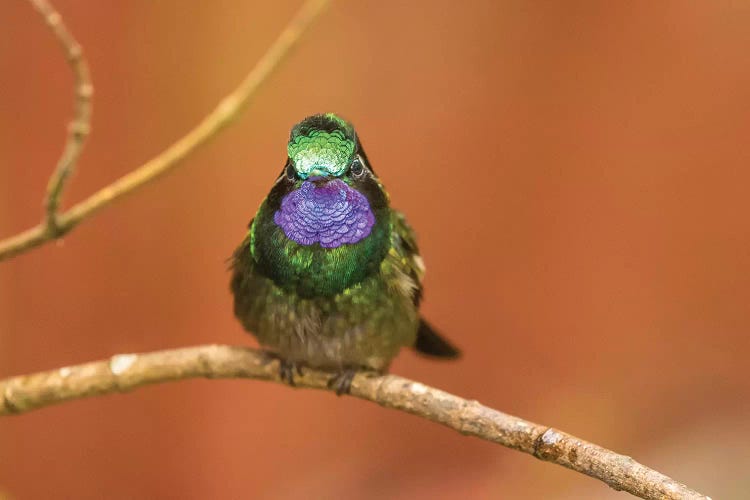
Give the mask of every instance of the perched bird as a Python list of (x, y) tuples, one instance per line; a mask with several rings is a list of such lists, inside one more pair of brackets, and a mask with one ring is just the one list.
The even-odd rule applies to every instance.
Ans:
[(294, 372), (305, 366), (336, 372), (330, 384), (339, 393), (348, 392), (355, 372), (362, 369), (384, 372), (402, 346), (412, 346), (419, 352), (439, 358), (456, 358), (459, 351), (434, 331), (418, 314), (424, 268), (413, 233), (402, 214), (389, 207), (389, 197), (372, 168), (352, 125), (334, 113), (309, 116), (292, 128), (287, 147), (288, 157), (284, 168), (250, 224), (248, 233), (233, 255), (231, 284), (235, 314), (246, 330), (252, 332), (263, 346), (280, 358), (282, 379), (294, 385)]

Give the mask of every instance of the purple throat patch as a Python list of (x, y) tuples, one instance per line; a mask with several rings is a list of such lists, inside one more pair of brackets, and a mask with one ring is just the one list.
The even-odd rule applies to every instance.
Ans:
[(301, 245), (310, 245), (318, 243), (324, 248), (336, 248), (344, 244), (354, 244), (368, 236), (375, 222), (375, 218), (366, 197), (339, 179), (335, 179), (320, 186), (309, 180), (304, 182), (300, 188), (287, 194), (282, 200), (280, 209), (274, 213), (274, 223), (282, 228), (287, 238)]

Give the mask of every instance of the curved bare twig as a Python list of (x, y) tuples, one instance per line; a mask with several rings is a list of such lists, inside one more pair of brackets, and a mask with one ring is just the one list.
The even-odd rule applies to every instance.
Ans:
[(64, 24), (60, 15), (46, 0), (29, 0), (35, 9), (40, 13), (60, 44), (74, 77), (74, 116), (68, 127), (68, 135), (63, 152), (53, 173), (49, 180), (45, 200), (46, 215), (44, 222), (44, 229), (53, 237), (59, 237), (63, 232), (58, 224), (58, 212), (61, 195), (82, 151), (85, 141), (89, 134), (92, 109), (91, 99), (93, 92), (93, 87), (88, 66), (81, 47), (77, 42)]
[[(351, 395), (383, 406), (407, 412), (441, 424), (465, 434), (509, 447), (601, 480), (611, 487), (647, 499), (709, 499), (684, 485), (627, 457), (552, 428), (536, 424), (408, 379), (392, 375), (376, 377), (359, 373), (352, 382)], [(108, 359), (0, 381), (2, 400), (0, 415), (17, 414), (70, 400), (131, 390), (144, 385), (199, 377), (214, 378), (248, 378), (280, 382), (278, 362), (264, 353), (247, 348), (217, 345), (209, 345), (139, 354), (120, 354)], [(294, 381), (297, 387), (326, 389), (331, 374), (308, 369)]]
[[(119, 179), (78, 203), (64, 213), (57, 215), (58, 200), (68, 174), (73, 167), (80, 149), (73, 149), (72, 160), (65, 155), (70, 151), (67, 145), (61, 161), (67, 166), (62, 170), (58, 166), (48, 188), (47, 217), (42, 223), (19, 234), (0, 241), (0, 261), (37, 247), (66, 233), (83, 221), (111, 203), (170, 171), (197, 148), (206, 143), (235, 118), (249, 102), (261, 85), (271, 74), (299, 40), (301, 36), (331, 0), (306, 0), (298, 12), (236, 89), (219, 102), (216, 108), (189, 132), (158, 155)], [(73, 127), (70, 137), (76, 137), (81, 131)], [(45, 0), (30, 0), (35, 4), (48, 5)], [(56, 26), (63, 26), (58, 18)]]

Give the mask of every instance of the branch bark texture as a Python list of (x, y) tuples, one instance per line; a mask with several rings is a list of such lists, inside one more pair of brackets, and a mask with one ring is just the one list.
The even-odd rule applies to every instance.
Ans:
[[(598, 479), (617, 490), (622, 490), (645, 499), (705, 499), (709, 498), (666, 476), (629, 458), (561, 431), (524, 420), (417, 382), (393, 375), (377, 376), (364, 373), (354, 377), (350, 395), (436, 422), (466, 435), (473, 436), (530, 454), (539, 459), (557, 464)], [(280, 382), (278, 361), (264, 353), (247, 348), (217, 345), (208, 345), (140, 354), (120, 354), (108, 359), (29, 375), (14, 377), (0, 381), (2, 400), (0, 415), (18, 414), (69, 400), (132, 390), (144, 385), (199, 377), (210, 378), (245, 378)], [(332, 374), (307, 369), (295, 379), (296, 387), (325, 389)]]

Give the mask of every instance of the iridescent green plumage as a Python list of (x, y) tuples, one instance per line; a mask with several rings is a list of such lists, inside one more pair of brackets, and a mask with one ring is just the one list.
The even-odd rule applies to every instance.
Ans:
[(305, 179), (312, 175), (330, 175), (336, 177), (341, 176), (352, 162), (355, 149), (354, 131), (350, 124), (333, 114), (329, 113), (324, 116), (339, 128), (331, 130), (322, 130), (309, 125), (304, 121), (293, 128), (288, 145), (288, 156), (300, 178)]
[(252, 221), (247, 236), (234, 255), (231, 288), (235, 298), (235, 313), (245, 328), (253, 333), (262, 345), (277, 353), (287, 365), (305, 365), (342, 372), (363, 368), (384, 371), (402, 346), (415, 346), (419, 350), (442, 357), (455, 357), (457, 351), (421, 321), (418, 313), (424, 270), (413, 233), (402, 215), (389, 207), (388, 197), (371, 168), (352, 126), (333, 114), (311, 116), (293, 128), (288, 147), (289, 156), (284, 170)]

